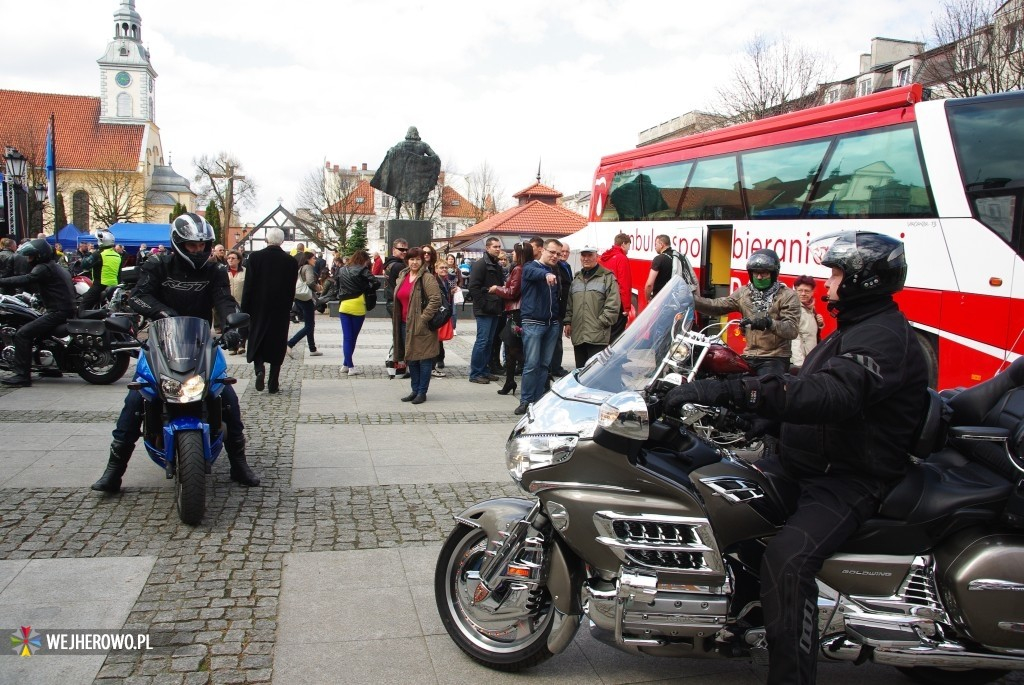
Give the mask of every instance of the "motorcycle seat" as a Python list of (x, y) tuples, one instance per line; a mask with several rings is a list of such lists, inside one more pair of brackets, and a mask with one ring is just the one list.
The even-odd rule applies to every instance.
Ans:
[(968, 508), (988, 508), (1006, 501), (1012, 489), (1012, 483), (984, 466), (968, 460), (953, 450), (942, 450), (924, 463), (912, 465), (905, 477), (887, 496), (880, 507), (879, 515), (885, 518), (900, 520), (912, 525), (932, 522)]
[(81, 319), (88, 319), (92, 320), (101, 319), (105, 319), (109, 314), (109, 310), (105, 309), (91, 310), (87, 310), (80, 312), (78, 318)]

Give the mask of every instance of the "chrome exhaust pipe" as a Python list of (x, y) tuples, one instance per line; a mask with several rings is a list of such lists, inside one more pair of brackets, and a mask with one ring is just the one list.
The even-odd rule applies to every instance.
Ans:
[(981, 653), (963, 651), (964, 647), (956, 643), (942, 642), (933, 647), (924, 646), (908, 648), (889, 648), (875, 647), (870, 658), (876, 663), (898, 667), (928, 667), (958, 669), (1024, 670), (1024, 657)]

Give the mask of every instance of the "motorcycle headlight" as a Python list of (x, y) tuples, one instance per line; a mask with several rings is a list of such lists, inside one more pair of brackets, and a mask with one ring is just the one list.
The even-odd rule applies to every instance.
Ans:
[(641, 440), (648, 439), (650, 431), (650, 423), (649, 410), (645, 400), (639, 393), (632, 391), (625, 391), (612, 396), (601, 405), (598, 418), (598, 426), (611, 433), (632, 439)]
[(162, 377), (161, 382), (161, 389), (164, 399), (170, 403), (188, 403), (197, 401), (201, 399), (205, 390), (205, 381), (199, 376), (193, 376), (182, 382), (166, 377)]
[(510, 439), (506, 446), (506, 464), (512, 478), (519, 482), (527, 471), (567, 461), (571, 457), (579, 438), (575, 436), (550, 434), (552, 435), (525, 435)]
[(690, 357), (690, 347), (686, 342), (678, 341), (672, 347), (669, 357), (672, 362), (676, 364), (680, 364)]

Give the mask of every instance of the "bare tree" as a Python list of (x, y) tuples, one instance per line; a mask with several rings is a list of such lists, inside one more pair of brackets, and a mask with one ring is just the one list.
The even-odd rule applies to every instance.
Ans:
[(474, 171), (467, 175), (468, 199), (476, 210), (475, 222), (479, 222), (501, 210), (505, 204), (504, 191), (495, 171), (488, 161), (484, 160)]
[(372, 194), (363, 195), (357, 192), (362, 180), (358, 174), (341, 171), (334, 171), (326, 164), (309, 173), (299, 186), (297, 203), (308, 211), (308, 221), (316, 233), (308, 238), (325, 249), (342, 251), (346, 244), (349, 232), (358, 220), (367, 218), (368, 202), (372, 204)]
[(716, 109), (733, 122), (752, 121), (821, 104), (824, 93), (817, 86), (831, 79), (835, 65), (828, 56), (791, 43), (788, 38), (772, 39), (758, 33), (746, 46), (744, 53), (734, 66), (732, 80), (716, 91), (719, 102)]
[(98, 165), (97, 169), (88, 171), (84, 177), (83, 187), (89, 194), (89, 204), (91, 219), (107, 227), (119, 222), (133, 222), (144, 221), (146, 216), (145, 189), (140, 175), (133, 170), (124, 170), (115, 160), (106, 160)]
[(952, 97), (967, 97), (1018, 89), (1024, 85), (1024, 59), (1022, 23), (1024, 4), (1021, 0), (1007, 3), (1003, 0), (946, 0), (934, 17), (928, 42), (936, 47), (927, 53), (916, 79), (926, 85), (936, 87)]
[(193, 162), (196, 169), (194, 179), (199, 185), (197, 207), (212, 199), (220, 212), (225, 228), (237, 225), (236, 206), (254, 206), (256, 191), (255, 183), (242, 174), (242, 164), (228, 152), (221, 151), (215, 156), (204, 155)]

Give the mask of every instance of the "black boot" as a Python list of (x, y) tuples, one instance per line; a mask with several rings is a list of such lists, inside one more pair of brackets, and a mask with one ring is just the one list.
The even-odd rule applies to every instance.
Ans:
[(268, 385), (267, 385), (269, 393), (274, 394), (279, 393), (279, 374), (281, 369), (280, 365), (271, 364), (269, 374)]
[(245, 453), (245, 440), (243, 439), (226, 442), (225, 447), (230, 465), (230, 476), (231, 480), (248, 487), (260, 485), (260, 479), (252, 470), (247, 463)]
[(132, 453), (134, 449), (134, 444), (123, 443), (115, 440), (111, 444), (108, 462), (105, 470), (98, 481), (91, 486), (92, 490), (116, 493), (120, 490), (122, 476), (125, 472)]
[(265, 374), (265, 368), (263, 364), (255, 364), (255, 390), (262, 392), (265, 386), (264, 382)]

